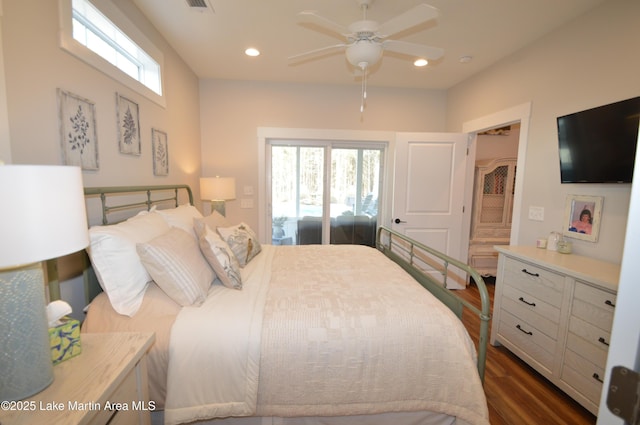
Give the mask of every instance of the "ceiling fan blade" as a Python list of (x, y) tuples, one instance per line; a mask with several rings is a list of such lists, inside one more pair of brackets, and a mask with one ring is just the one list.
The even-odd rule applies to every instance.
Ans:
[(439, 15), (439, 10), (427, 4), (423, 3), (391, 19), (380, 25), (378, 33), (381, 38), (385, 38), (392, 35), (428, 21), (437, 18)]
[(291, 56), (288, 57), (288, 60), (293, 61), (303, 60), (315, 56), (319, 56), (319, 55), (331, 53), (338, 50), (346, 48), (349, 45), (345, 44), (338, 44), (336, 45), (328, 46), (317, 49), (312, 50)]
[(382, 44), (385, 50), (393, 51), (399, 53), (420, 58), (424, 58), (433, 60), (437, 60), (444, 55), (444, 50), (441, 48), (434, 47), (413, 43), (394, 40), (386, 40), (382, 42)]
[(341, 35), (346, 37), (351, 33), (347, 27), (334, 21), (319, 14), (315, 11), (303, 11), (298, 14), (302, 19), (305, 22), (313, 23), (337, 33)]

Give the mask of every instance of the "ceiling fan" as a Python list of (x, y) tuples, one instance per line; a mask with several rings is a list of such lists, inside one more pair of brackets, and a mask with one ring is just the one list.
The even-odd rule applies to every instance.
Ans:
[(374, 0), (356, 0), (363, 12), (363, 19), (346, 26), (340, 24), (313, 11), (305, 11), (298, 13), (301, 17), (336, 33), (345, 38), (346, 42), (309, 51), (289, 57), (288, 59), (293, 61), (302, 60), (344, 49), (349, 63), (363, 72), (361, 113), (363, 110), (366, 97), (366, 77), (368, 69), (374, 65), (381, 59), (384, 49), (413, 57), (417, 59), (436, 60), (443, 56), (444, 50), (440, 48), (390, 39), (389, 37), (408, 29), (437, 18), (439, 14), (437, 9), (425, 3), (420, 4), (393, 18), (381, 24), (367, 19), (367, 11)]

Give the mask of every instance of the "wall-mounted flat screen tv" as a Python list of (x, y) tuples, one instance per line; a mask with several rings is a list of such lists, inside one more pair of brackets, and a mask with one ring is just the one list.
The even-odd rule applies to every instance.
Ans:
[(640, 97), (638, 97), (563, 116), (557, 118), (561, 179), (561, 183), (632, 183), (635, 156), (638, 139), (640, 116)]

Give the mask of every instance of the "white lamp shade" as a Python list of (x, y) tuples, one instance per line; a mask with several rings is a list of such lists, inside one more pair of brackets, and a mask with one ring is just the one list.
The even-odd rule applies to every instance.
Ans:
[(216, 201), (232, 200), (236, 198), (236, 187), (235, 178), (229, 177), (210, 177), (206, 178), (200, 178), (200, 187), (201, 199)]
[(0, 169), (0, 201), (3, 205), (0, 209), (0, 268), (9, 268), (63, 256), (84, 249), (89, 243), (82, 177), (80, 167), (36, 165), (2, 165)]

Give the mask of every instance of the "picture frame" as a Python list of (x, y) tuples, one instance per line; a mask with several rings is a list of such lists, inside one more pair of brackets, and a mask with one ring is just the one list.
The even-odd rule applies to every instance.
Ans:
[(116, 93), (117, 117), (118, 127), (119, 149), (120, 153), (141, 156), (141, 140), (140, 135), (139, 112), (138, 104), (124, 96)]
[(603, 203), (604, 198), (601, 196), (567, 195), (565, 211), (565, 223), (563, 231), (563, 235), (567, 237), (592, 242), (597, 242), (598, 238), (601, 220)]
[(152, 140), (153, 162), (153, 173), (157, 176), (166, 176), (169, 172), (169, 164), (168, 141), (167, 133), (152, 127)]
[(88, 170), (92, 171), (99, 170), (98, 144), (95, 103), (87, 99), (62, 89), (58, 88), (57, 93), (59, 116), (59, 123), (62, 159), (64, 165), (80, 166), (82, 170)]

